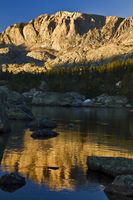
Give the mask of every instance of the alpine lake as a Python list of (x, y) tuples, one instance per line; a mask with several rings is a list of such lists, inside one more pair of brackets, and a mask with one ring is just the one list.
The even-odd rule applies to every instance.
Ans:
[(0, 200), (75, 200), (73, 199), (82, 200), (107, 200), (109, 199), (104, 192), (104, 188), (110, 180), (106, 177), (101, 177), (101, 175), (89, 171), (86, 163), (87, 157), (92, 155), (99, 156), (107, 156), (133, 158), (133, 113), (127, 109), (87, 108), (72, 108), (50, 107), (32, 107), (32, 111), (36, 117), (47, 117), (56, 121), (59, 126), (55, 129), (59, 134), (57, 137), (46, 140), (34, 140), (31, 136), (31, 131), (25, 127), (27, 127), (28, 122), (18, 121), (12, 121), (12, 132), (8, 135), (0, 135), (0, 160), (1, 164), (0, 171), (0, 175), (12, 172), (17, 172), (21, 175), (26, 178), (26, 185), (14, 191), (9, 191), (2, 188), (0, 190)]

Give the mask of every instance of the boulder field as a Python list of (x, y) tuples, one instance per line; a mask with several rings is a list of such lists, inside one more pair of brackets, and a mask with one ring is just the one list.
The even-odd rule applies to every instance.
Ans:
[(44, 91), (33, 89), (31, 90), (22, 94), (25, 99), (33, 105), (40, 106), (55, 106), (74, 107), (107, 107), (111, 108), (130, 107), (128, 108), (132, 107), (129, 103), (127, 97), (118, 95), (116, 96), (111, 96), (107, 94), (103, 94), (97, 97), (90, 99), (86, 98), (85, 96), (80, 94), (76, 92), (69, 92), (63, 93), (48, 91)]

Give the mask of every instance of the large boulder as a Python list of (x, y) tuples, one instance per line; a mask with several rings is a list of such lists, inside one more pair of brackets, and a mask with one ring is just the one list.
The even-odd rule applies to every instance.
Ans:
[(60, 93), (56, 92), (44, 92), (44, 93), (37, 95), (34, 97), (33, 96), (32, 104), (36, 105), (40, 105), (57, 106), (73, 106), (77, 107), (82, 105), (82, 103), (85, 99), (85, 97), (84, 96), (79, 94), (75, 92)]
[(7, 103), (10, 104), (16, 104), (14, 105), (19, 104), (20, 104), (24, 102), (24, 100), (23, 96), (19, 93), (15, 91), (11, 90), (6, 86), (0, 86), (0, 91), (2, 91), (6, 93), (7, 97)]
[(116, 195), (120, 195), (133, 197), (133, 175), (119, 175), (121, 176), (117, 176), (112, 183), (107, 186), (105, 190), (105, 192), (111, 194)]
[(5, 103), (6, 103), (7, 98), (6, 93), (5, 93), (2, 91), (0, 91), (0, 133), (5, 133), (10, 131), (11, 130), (9, 121), (7, 116)]
[(53, 129), (57, 127), (56, 121), (55, 123), (54, 121), (49, 119), (45, 117), (45, 118), (40, 119), (36, 119), (29, 124), (29, 128), (32, 130), (43, 129), (48, 129), (46, 128), (50, 129)]
[(31, 137), (34, 139), (48, 139), (56, 137), (59, 135), (57, 132), (51, 130), (45, 129), (41, 130), (34, 131), (31, 135)]
[(115, 157), (103, 157), (89, 156), (87, 159), (88, 170), (96, 171), (104, 173), (108, 175), (110, 175), (114, 177), (119, 176), (117, 175), (133, 174), (133, 159), (123, 158), (119, 157), (113, 158)]
[(32, 113), (29, 108), (25, 105), (24, 97), (22, 95), (15, 91), (13, 91), (9, 89), (5, 86), (1, 86), (0, 88), (0, 92), (4, 92), (4, 93), (6, 96), (6, 103), (5, 107), (7, 114), (7, 115), (9, 119), (22, 120), (33, 120), (34, 118), (33, 114)]
[(91, 101), (90, 99), (84, 101), (82, 105), (84, 106), (95, 107), (120, 107), (126, 106), (128, 102), (128, 99), (124, 96), (110, 96), (106, 94), (103, 94), (99, 96), (95, 98), (94, 97)]
[(42, 91), (39, 91), (34, 88), (33, 89), (29, 90), (31, 91), (25, 92), (22, 94), (25, 99), (32, 99), (32, 98), (37, 96), (43, 94)]

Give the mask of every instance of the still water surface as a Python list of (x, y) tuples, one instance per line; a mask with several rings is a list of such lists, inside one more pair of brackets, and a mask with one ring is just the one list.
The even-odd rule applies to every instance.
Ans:
[[(86, 165), (86, 160), (88, 155), (107, 156), (120, 156), (133, 158), (133, 113), (123, 109), (103, 109), (63, 108), (33, 107), (32, 109), (35, 115), (39, 117), (47, 116), (52, 119), (56, 120), (59, 126), (56, 130), (61, 134), (57, 137), (49, 140), (40, 141), (34, 140), (30, 137), (31, 132), (26, 128), (27, 124), (20, 122), (12, 121), (12, 133), (8, 136), (0, 136), (0, 155), (1, 167), (0, 174), (3, 174), (7, 172), (18, 172), (27, 179), (27, 184), (22, 188), (11, 193), (1, 190), (0, 191), (0, 199), (3, 200), (45, 200), (71, 200), (75, 199), (80, 200), (107, 200), (107, 198), (103, 191), (104, 186), (110, 181), (101, 176), (89, 172)], [(58, 167), (56, 170), (48, 169), (48, 167)]]

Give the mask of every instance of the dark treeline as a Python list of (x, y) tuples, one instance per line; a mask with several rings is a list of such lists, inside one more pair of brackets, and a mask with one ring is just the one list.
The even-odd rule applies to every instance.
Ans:
[[(41, 81), (46, 81), (51, 89), (51, 90), (56, 91), (62, 92), (73, 91), (79, 92), (89, 97), (93, 97), (101, 94), (106, 93), (110, 95), (125, 95), (132, 100), (133, 96), (133, 59), (130, 58), (124, 61), (115, 61), (101, 66), (75, 67), (67, 67), (69, 68), (61, 67), (57, 67), (44, 73), (39, 74), (23, 73), (16, 74), (12, 74), (5, 72), (0, 73), (0, 80), (5, 80), (9, 82), (10, 87), (16, 90), (21, 92), (26, 91), (33, 88), (37, 88), (40, 84)], [(120, 82), (119, 86), (115, 85)]]

